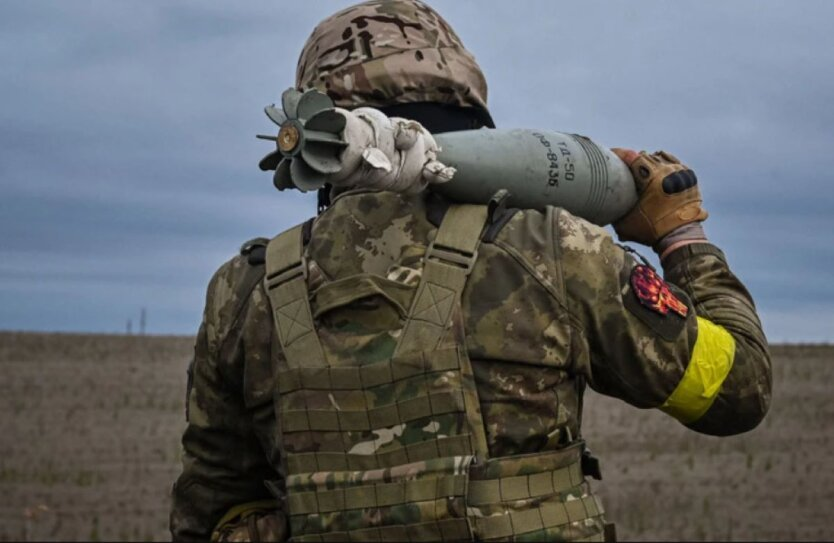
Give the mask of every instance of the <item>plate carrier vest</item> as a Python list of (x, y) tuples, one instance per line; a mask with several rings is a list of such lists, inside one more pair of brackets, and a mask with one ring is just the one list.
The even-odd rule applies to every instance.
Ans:
[[(490, 459), (471, 363), (465, 345), (454, 336), (453, 327), (462, 326), (461, 294), (475, 262), (488, 211), (486, 206), (454, 205), (448, 209), (435, 238), (425, 253), (422, 275), (403, 322), (392, 323), (391, 329), (402, 329), (392, 357), (384, 360), (362, 360), (334, 365), (327, 360), (314, 324), (307, 284), (307, 266), (301, 225), (276, 237), (267, 245), (265, 283), (285, 360), (277, 370), (276, 414), (286, 471), (287, 507), (292, 541), (405, 541), (546, 540), (570, 536), (570, 526), (585, 525), (585, 531), (603, 514), (596, 498), (580, 488), (585, 482), (580, 465), (581, 442), (557, 451)], [(344, 304), (377, 294), (393, 301), (402, 298), (402, 285), (373, 274), (360, 274), (326, 284), (315, 293)]]

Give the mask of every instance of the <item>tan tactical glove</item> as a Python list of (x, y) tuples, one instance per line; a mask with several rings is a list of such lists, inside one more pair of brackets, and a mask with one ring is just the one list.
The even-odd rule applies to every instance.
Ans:
[(629, 166), (634, 177), (639, 199), (634, 208), (624, 217), (612, 225), (622, 241), (633, 241), (650, 246), (655, 246), (659, 240), (671, 232), (684, 225), (705, 220), (709, 214), (701, 207), (702, 199), (694, 172), (672, 155), (664, 151), (659, 151), (650, 155), (645, 152), (638, 153), (632, 150), (615, 148), (611, 150)]

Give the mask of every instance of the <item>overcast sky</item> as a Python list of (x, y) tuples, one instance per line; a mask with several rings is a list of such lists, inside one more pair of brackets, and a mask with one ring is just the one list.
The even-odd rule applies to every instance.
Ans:
[[(120, 332), (146, 306), (150, 333), (194, 333), (199, 324), (207, 279), (248, 238), (273, 235), (315, 213), (314, 196), (277, 192), (256, 164), (270, 146), (253, 135), (275, 130), (261, 110), (293, 82), (298, 53), (316, 22), (351, 2), (217, 1), (7, 1), (0, 2), (0, 329)], [(705, 225), (711, 239), (726, 251), (733, 268), (753, 292), (771, 341), (834, 341), (834, 33), (834, 1), (556, 2), (481, 2), (452, 0), (431, 2), (456, 29), (487, 75), (490, 108), (499, 127), (545, 128), (582, 133), (610, 146), (669, 150), (696, 169), (711, 217)]]

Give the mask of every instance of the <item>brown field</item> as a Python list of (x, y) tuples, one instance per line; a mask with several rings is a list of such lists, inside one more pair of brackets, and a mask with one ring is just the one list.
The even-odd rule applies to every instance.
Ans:
[[(166, 540), (169, 488), (179, 469), (179, 436), (182, 430), (185, 371), (193, 340), (188, 337), (138, 337), (17, 333), (0, 334), (0, 540)], [(635, 410), (616, 400), (589, 394), (585, 416), (585, 436), (603, 463), (604, 482), (596, 484), (621, 539), (664, 540), (833, 540), (834, 526), (829, 516), (834, 509), (834, 406), (831, 389), (834, 378), (834, 346), (774, 346), (775, 395), (770, 415), (757, 430), (742, 436), (720, 439), (693, 434), (659, 412)]]

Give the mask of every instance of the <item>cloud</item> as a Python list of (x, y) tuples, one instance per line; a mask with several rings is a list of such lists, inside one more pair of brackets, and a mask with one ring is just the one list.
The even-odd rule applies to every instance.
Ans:
[[(195, 332), (208, 276), (247, 238), (274, 234), (314, 213), (314, 197), (275, 192), (269, 176), (257, 170), (257, 162), (270, 148), (253, 134), (274, 130), (261, 109), (293, 82), (298, 51), (317, 21), (350, 2), (280, 3), (274, 1), (145, 3), (78, 1), (0, 3), (0, 172), (0, 328), (120, 330), (126, 317), (147, 306), (159, 332)], [(834, 321), (834, 301), (830, 295), (834, 196), (830, 188), (834, 115), (834, 42), (828, 29), (834, 3), (759, 1), (753, 11), (747, 3), (698, 2), (566, 3), (445, 1), (434, 3), (475, 53), (489, 80), (491, 110), (500, 126), (544, 127), (586, 134), (605, 144), (669, 149), (696, 168), (712, 217), (706, 227), (754, 294), (770, 331), (781, 339), (833, 339), (821, 320)]]

